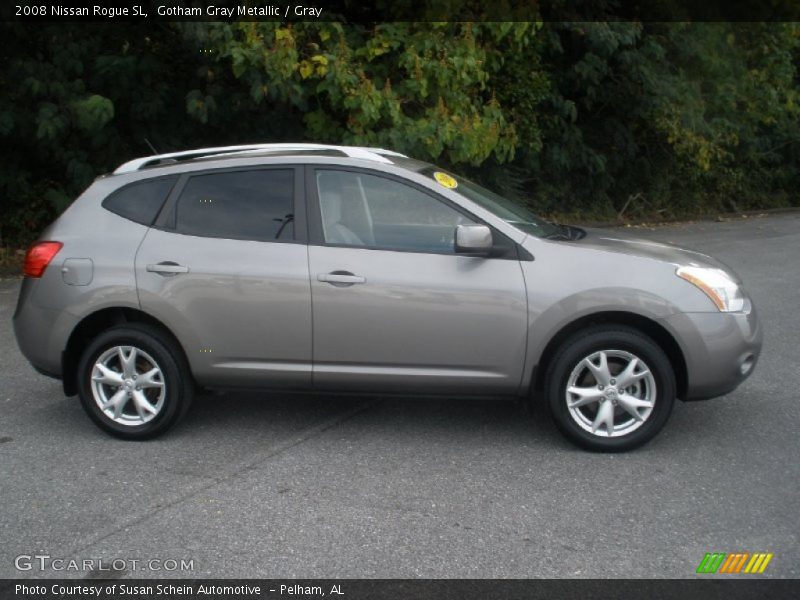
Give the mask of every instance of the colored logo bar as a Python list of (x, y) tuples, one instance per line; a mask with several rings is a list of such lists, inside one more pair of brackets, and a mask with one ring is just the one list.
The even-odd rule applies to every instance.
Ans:
[(773, 556), (773, 553), (706, 553), (696, 571), (698, 574), (709, 574), (718, 573), (737, 574), (741, 573), (750, 574), (756, 574), (763, 573)]

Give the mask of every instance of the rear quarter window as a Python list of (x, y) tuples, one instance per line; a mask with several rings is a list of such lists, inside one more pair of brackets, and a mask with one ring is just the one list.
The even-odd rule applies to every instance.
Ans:
[(102, 206), (113, 213), (146, 226), (151, 226), (155, 220), (164, 202), (177, 181), (178, 175), (144, 180), (129, 184), (117, 190), (111, 194), (103, 201)]
[(288, 241), (294, 239), (293, 219), (294, 169), (264, 169), (260, 170), (215, 173), (192, 176), (182, 190), (176, 209), (176, 232), (196, 236), (263, 241)]

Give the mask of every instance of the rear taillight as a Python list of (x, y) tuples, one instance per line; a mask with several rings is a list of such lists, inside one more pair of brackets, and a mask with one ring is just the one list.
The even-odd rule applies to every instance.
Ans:
[(27, 252), (24, 263), (23, 274), (27, 277), (37, 278), (41, 277), (48, 265), (63, 246), (62, 242), (46, 241), (37, 243), (30, 247)]

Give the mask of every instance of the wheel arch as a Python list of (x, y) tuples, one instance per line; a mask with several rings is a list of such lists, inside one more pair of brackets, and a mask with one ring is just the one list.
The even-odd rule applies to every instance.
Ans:
[(545, 346), (541, 354), (540, 359), (534, 370), (531, 382), (531, 391), (535, 394), (543, 390), (545, 375), (550, 364), (558, 348), (570, 337), (582, 329), (595, 325), (621, 325), (633, 328), (649, 336), (666, 353), (675, 374), (678, 398), (684, 398), (688, 387), (688, 370), (683, 351), (674, 336), (662, 325), (652, 319), (636, 313), (621, 311), (603, 311), (582, 316), (565, 325), (552, 336)]
[[(152, 316), (138, 309), (127, 307), (107, 307), (94, 312), (83, 318), (74, 328), (70, 335), (61, 357), (62, 369), (62, 381), (65, 395), (70, 396), (77, 394), (77, 373), (80, 356), (91, 341), (99, 334), (113, 326), (129, 323), (144, 323), (156, 327), (171, 338), (183, 354), (183, 359), (187, 358), (185, 350), (176, 336), (164, 323)], [(188, 377), (193, 377), (190, 372)], [(185, 364), (189, 364), (187, 359)]]

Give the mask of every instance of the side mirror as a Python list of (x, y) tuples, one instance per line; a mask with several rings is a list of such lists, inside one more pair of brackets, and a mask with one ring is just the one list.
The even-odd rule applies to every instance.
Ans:
[(473, 256), (488, 256), (491, 252), (493, 248), (493, 242), (491, 230), (487, 225), (457, 225), (455, 232), (455, 253)]

